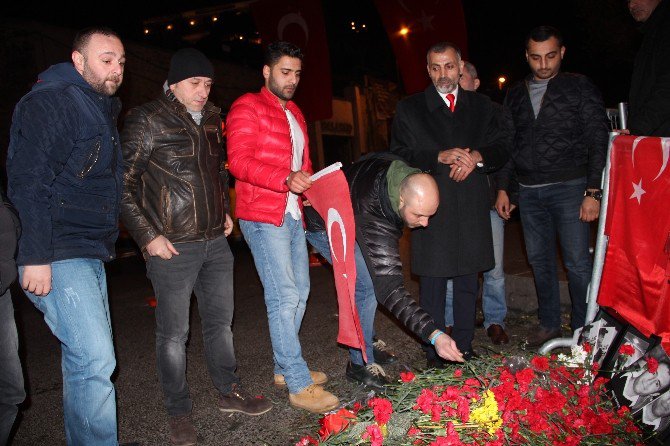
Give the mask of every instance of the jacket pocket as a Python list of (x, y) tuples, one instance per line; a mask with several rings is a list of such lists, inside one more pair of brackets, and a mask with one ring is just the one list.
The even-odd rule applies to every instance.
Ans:
[(172, 218), (171, 211), (171, 207), (170, 190), (165, 186), (161, 186), (161, 218), (164, 232), (167, 233), (171, 232), (171, 222)]
[(115, 198), (83, 193), (64, 193), (62, 192), (57, 194), (57, 205), (59, 210), (58, 221), (60, 225), (64, 228), (66, 232), (70, 231), (87, 233), (89, 231), (95, 232), (102, 230), (108, 230), (117, 226), (118, 207)]

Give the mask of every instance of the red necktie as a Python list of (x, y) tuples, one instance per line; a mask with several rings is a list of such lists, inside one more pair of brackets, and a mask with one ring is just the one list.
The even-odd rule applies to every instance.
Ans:
[(446, 95), (447, 100), (449, 101), (449, 105), (451, 112), (454, 112), (455, 108), (455, 96), (452, 94), (450, 93)]

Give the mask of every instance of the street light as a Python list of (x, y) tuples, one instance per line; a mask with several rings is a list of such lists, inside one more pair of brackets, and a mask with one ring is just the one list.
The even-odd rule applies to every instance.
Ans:
[(399, 34), (404, 37), (410, 32), (410, 31), (408, 27), (404, 26), (400, 29)]
[(499, 90), (502, 90), (503, 86), (506, 82), (507, 80), (505, 76), (500, 76), (498, 79), (498, 84)]

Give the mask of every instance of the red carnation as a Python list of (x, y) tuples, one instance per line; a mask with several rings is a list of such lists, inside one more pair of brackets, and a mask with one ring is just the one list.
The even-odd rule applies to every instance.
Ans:
[(368, 402), (368, 406), (373, 409), (374, 416), (376, 421), (380, 426), (385, 424), (389, 421), (393, 408), (392, 404), (389, 400), (382, 398), (373, 398)]
[(549, 358), (548, 358), (544, 356), (536, 356), (531, 359), (531, 364), (537, 369), (541, 371), (545, 371), (549, 369)]
[(400, 372), (400, 375), (402, 382), (407, 383), (411, 382), (415, 380), (415, 374), (411, 372)]
[(582, 345), (583, 350), (588, 353), (590, 353), (592, 350), (592, 346), (590, 343), (586, 342), (585, 341)]
[(322, 441), (324, 441), (332, 435), (339, 433), (349, 425), (351, 419), (355, 418), (354, 413), (346, 409), (342, 408), (338, 412), (324, 416), (319, 421), (321, 428), (319, 431), (319, 436)]
[(658, 369), (659, 364), (657, 359), (653, 357), (648, 357), (647, 360), (647, 368), (650, 373), (656, 373)]
[(630, 356), (634, 354), (635, 350), (633, 346), (629, 344), (623, 344), (619, 349), (619, 353), (623, 355), (626, 355)]
[(379, 426), (375, 424), (367, 427), (366, 430), (362, 435), (362, 439), (369, 440), (372, 446), (383, 446), (383, 435)]

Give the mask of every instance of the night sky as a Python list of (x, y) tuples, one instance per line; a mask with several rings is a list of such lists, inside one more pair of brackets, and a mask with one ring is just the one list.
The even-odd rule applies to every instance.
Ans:
[[(463, 0), (468, 30), (469, 58), (478, 68), (482, 82), (481, 91), (500, 101), (504, 93), (498, 90), (496, 78), (503, 73), (512, 83), (529, 73), (523, 51), (524, 37), (532, 27), (542, 24), (554, 25), (563, 31), (567, 50), (562, 69), (587, 74), (601, 88), (607, 107), (627, 99), (633, 57), (641, 39), (628, 13), (625, 0), (581, 0), (509, 1)], [(398, 73), (394, 57), (372, 0), (323, 0), (333, 76), (334, 95), (340, 95), (343, 87), (353, 83), (360, 83), (365, 74), (398, 81)], [(165, 0), (160, 2), (133, 2), (131, 7), (125, 2), (58, 2), (30, 3), (30, 10), (21, 10), (22, 2), (15, 2), (2, 13), (5, 20), (14, 17), (29, 18), (76, 29), (95, 24), (107, 25), (118, 31), (124, 39), (144, 40), (142, 20), (187, 10), (235, 2), (194, 0), (190, 1)], [(209, 55), (249, 64), (260, 63), (258, 48), (233, 44), (226, 53)], [(227, 16), (225, 29), (252, 35), (255, 31), (249, 14), (231, 14)], [(153, 37), (150, 44), (173, 47), (184, 42)], [(367, 24), (366, 31), (355, 33), (350, 28), (350, 21)]]

